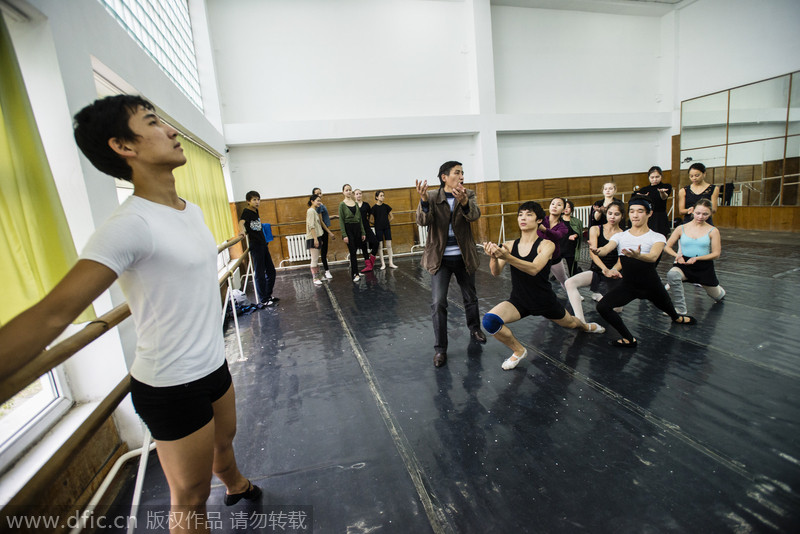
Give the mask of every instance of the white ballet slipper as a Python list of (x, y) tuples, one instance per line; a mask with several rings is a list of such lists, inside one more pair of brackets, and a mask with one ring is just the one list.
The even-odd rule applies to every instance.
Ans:
[(516, 367), (520, 362), (520, 361), (526, 357), (528, 352), (525, 348), (523, 354), (519, 356), (513, 354), (507, 359), (503, 362), (502, 367), (505, 370), (510, 370)]
[(593, 323), (587, 323), (587, 325), (591, 328), (585, 332), (587, 332), (593, 334), (602, 334), (605, 332), (605, 328), (600, 325), (597, 323), (591, 322)]

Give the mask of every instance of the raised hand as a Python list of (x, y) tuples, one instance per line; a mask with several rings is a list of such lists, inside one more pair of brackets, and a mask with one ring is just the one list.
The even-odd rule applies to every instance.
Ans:
[(416, 180), (416, 190), (420, 197), (420, 202), (428, 202), (427, 192), (428, 186), (427, 180)]
[(457, 184), (453, 189), (453, 194), (457, 202), (462, 205), (466, 205), (468, 202), (467, 190), (463, 186), (462, 184)]

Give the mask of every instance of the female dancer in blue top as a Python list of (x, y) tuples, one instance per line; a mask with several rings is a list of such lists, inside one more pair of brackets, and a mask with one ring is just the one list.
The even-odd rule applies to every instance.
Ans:
[(506, 370), (512, 369), (527, 356), (527, 350), (515, 337), (505, 324), (517, 321), (528, 315), (541, 315), (562, 327), (581, 330), (592, 333), (603, 333), (606, 329), (595, 323), (586, 324), (568, 313), (558, 300), (548, 279), (551, 259), (555, 248), (554, 243), (537, 235), (537, 229), (546, 216), (543, 209), (538, 203), (530, 201), (522, 204), (518, 211), (518, 224), (521, 231), (521, 237), (514, 241), (508, 241), (500, 245), (489, 242), (482, 243), (486, 254), (490, 256), (490, 270), (493, 276), (499, 276), (507, 262), (511, 270), (512, 290), (509, 299), (499, 304), (483, 317), (483, 328), (513, 351), (512, 355), (502, 363), (502, 367)]
[(656, 263), (664, 248), (666, 238), (661, 234), (649, 229), (647, 224), (651, 211), (651, 207), (648, 201), (640, 197), (629, 202), (629, 219), (632, 227), (628, 230), (612, 237), (607, 245), (599, 249), (590, 247), (592, 252), (602, 257), (617, 249), (622, 269), (622, 283), (605, 295), (597, 305), (597, 310), (603, 318), (617, 330), (622, 338), (609, 343), (616, 347), (634, 348), (637, 344), (637, 340), (630, 332), (614, 308), (625, 305), (636, 299), (646, 299), (670, 316), (673, 322), (681, 324), (697, 324), (693, 317), (678, 314), (673, 306), (669, 296), (656, 271)]
[[(675, 266), (667, 273), (671, 296), (678, 314), (686, 314), (687, 310), (682, 282), (686, 281), (702, 285), (709, 296), (717, 302), (721, 301), (727, 292), (720, 286), (715, 272), (713, 260), (719, 258), (721, 251), (721, 242), (719, 230), (706, 222), (711, 217), (712, 203), (706, 199), (701, 199), (694, 205), (692, 221), (676, 228), (666, 245), (665, 251), (676, 258)], [(681, 255), (674, 251), (673, 246), (679, 239)]]

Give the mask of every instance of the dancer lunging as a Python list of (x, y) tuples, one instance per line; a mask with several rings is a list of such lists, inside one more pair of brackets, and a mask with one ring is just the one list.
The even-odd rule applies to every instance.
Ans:
[(692, 317), (677, 313), (656, 271), (656, 262), (663, 251), (666, 240), (663, 235), (648, 228), (647, 223), (652, 208), (647, 200), (639, 198), (629, 201), (629, 219), (632, 227), (628, 230), (611, 237), (607, 245), (599, 249), (590, 247), (590, 251), (602, 257), (616, 249), (619, 255), (622, 268), (622, 283), (604, 296), (597, 305), (597, 312), (620, 333), (621, 339), (610, 342), (613, 346), (632, 348), (637, 345), (637, 340), (627, 328), (614, 307), (623, 306), (636, 299), (647, 299), (664, 312), (676, 323), (694, 325), (697, 321)]
[[(711, 298), (718, 302), (724, 298), (726, 292), (720, 285), (714, 269), (714, 261), (721, 255), (721, 240), (719, 230), (708, 223), (712, 212), (712, 203), (706, 199), (701, 199), (694, 205), (692, 222), (679, 226), (671, 236), (666, 245), (665, 251), (676, 258), (675, 266), (666, 274), (670, 287), (669, 291), (677, 312), (686, 315), (687, 311), (683, 285), (684, 281), (700, 284)], [(673, 247), (679, 239), (681, 255), (674, 251)]]
[(483, 317), (483, 328), (514, 352), (503, 362), (502, 367), (506, 370), (514, 369), (527, 355), (527, 349), (516, 339), (511, 331), (506, 325), (529, 315), (540, 315), (565, 328), (578, 329), (592, 333), (604, 333), (604, 328), (595, 323), (586, 324), (568, 313), (558, 300), (549, 282), (550, 262), (556, 246), (553, 242), (537, 236), (537, 229), (546, 216), (541, 206), (536, 202), (529, 201), (522, 204), (518, 211), (518, 223), (522, 236), (514, 241), (508, 241), (500, 245), (489, 242), (483, 244), (485, 253), (490, 256), (490, 270), (493, 276), (499, 276), (507, 262), (511, 268), (512, 291), (509, 299), (499, 304)]

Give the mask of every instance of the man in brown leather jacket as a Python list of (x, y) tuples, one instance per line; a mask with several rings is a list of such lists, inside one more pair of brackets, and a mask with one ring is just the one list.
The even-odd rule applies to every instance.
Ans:
[(432, 305), (432, 315), (435, 339), (434, 366), (439, 367), (445, 365), (447, 358), (447, 296), (451, 275), (455, 275), (462, 292), (467, 322), (473, 340), (482, 343), (486, 343), (486, 335), (481, 331), (477, 295), (475, 285), (475, 273), (479, 264), (478, 255), (470, 224), (481, 216), (474, 192), (463, 187), (463, 165), (455, 160), (443, 164), (439, 170), (440, 188), (436, 191), (428, 191), (427, 181), (416, 181), (416, 188), (421, 200), (416, 212), (416, 223), (429, 229), (421, 265), (431, 273)]

